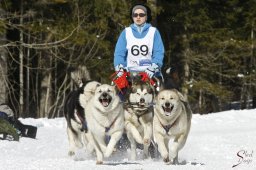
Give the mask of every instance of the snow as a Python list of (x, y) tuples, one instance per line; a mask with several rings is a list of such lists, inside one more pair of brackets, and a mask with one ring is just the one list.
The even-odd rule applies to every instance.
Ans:
[[(179, 153), (179, 159), (180, 165), (166, 165), (161, 158), (144, 160), (139, 156), (137, 161), (131, 161), (128, 159), (129, 155), (129, 151), (117, 151), (109, 158), (104, 160), (104, 165), (96, 165), (95, 156), (87, 154), (84, 150), (80, 149), (74, 157), (67, 156), (68, 148), (68, 141), (66, 131), (66, 122), (64, 118), (47, 119), (45, 118), (36, 119), (28, 118), (19, 120), (25, 124), (33, 125), (38, 127), (38, 131), (36, 139), (22, 137), (19, 142), (3, 140), (0, 140), (0, 170), (63, 170), (106, 169), (110, 170), (114, 169), (139, 170), (156, 170), (160, 169), (185, 170), (224, 170), (233, 169), (242, 170), (240, 169), (251, 170), (256, 169), (256, 109), (250, 110), (233, 110), (205, 115), (193, 114), (191, 129), (186, 145)], [(240, 164), (233, 168), (232, 165)], [(139, 155), (141, 150), (137, 149)]]

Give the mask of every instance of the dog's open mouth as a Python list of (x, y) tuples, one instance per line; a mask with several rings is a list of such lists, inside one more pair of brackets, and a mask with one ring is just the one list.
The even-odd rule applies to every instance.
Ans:
[(138, 105), (140, 107), (145, 107), (146, 104), (144, 103), (139, 102)]
[(170, 114), (172, 111), (174, 107), (175, 106), (164, 107), (163, 105), (162, 107), (164, 111), (165, 112)]
[(112, 100), (112, 97), (106, 93), (103, 93), (99, 99), (100, 103), (105, 107), (108, 107)]

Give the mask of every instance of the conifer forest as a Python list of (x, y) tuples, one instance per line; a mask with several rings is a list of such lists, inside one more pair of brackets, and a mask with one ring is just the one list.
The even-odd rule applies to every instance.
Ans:
[(193, 112), (203, 114), (233, 109), (247, 109), (256, 107), (256, 17), (256, 0), (143, 0), (139, 1), (131, 0), (0, 0), (0, 103), (8, 103), (15, 112), (15, 117), (31, 117), (35, 118), (44, 117), (52, 118), (63, 116), (63, 105), (66, 95), (72, 90), (77, 88), (77, 84), (83, 79), (90, 80), (96, 80), (102, 83), (111, 83), (111, 76), (114, 72), (113, 57), (116, 42), (122, 30), (131, 24), (130, 11), (132, 5), (139, 2), (144, 3), (151, 8), (152, 18), (151, 24), (159, 29), (165, 48), (165, 57), (162, 72), (171, 67), (173, 80), (181, 92), (187, 96)]

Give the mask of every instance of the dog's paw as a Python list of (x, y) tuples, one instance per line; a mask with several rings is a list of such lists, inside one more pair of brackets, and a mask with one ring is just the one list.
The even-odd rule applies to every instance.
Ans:
[(163, 157), (163, 161), (168, 164), (170, 163), (170, 161), (168, 157), (165, 157), (164, 159)]
[(76, 154), (75, 153), (74, 151), (69, 151), (68, 154), (68, 156), (72, 156)]
[(146, 138), (143, 140), (143, 144), (146, 145), (150, 145), (150, 139)]
[(103, 164), (103, 161), (96, 161), (96, 164), (99, 165)]
[(178, 159), (176, 156), (173, 160), (172, 158), (170, 162), (172, 165), (178, 165), (179, 164)]

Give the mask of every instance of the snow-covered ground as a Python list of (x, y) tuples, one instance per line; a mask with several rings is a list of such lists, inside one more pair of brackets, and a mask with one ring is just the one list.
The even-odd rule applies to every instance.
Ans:
[[(180, 165), (165, 165), (160, 158), (144, 160), (140, 156), (138, 161), (130, 161), (128, 158), (129, 150), (124, 152), (118, 151), (113, 154), (110, 158), (105, 160), (103, 165), (96, 165), (95, 157), (87, 154), (82, 149), (72, 158), (67, 156), (68, 148), (68, 142), (66, 132), (66, 123), (64, 118), (48, 119), (33, 119), (29, 118), (25, 119), (19, 119), (25, 124), (34, 125), (38, 127), (38, 131), (36, 139), (22, 137), (19, 142), (0, 140), (0, 170), (77, 170), (94, 169), (143, 170), (156, 170), (160, 169), (185, 170), (183, 169), (191, 170), (195, 169), (210, 170), (214, 169), (219, 170), (237, 169), (256, 170), (256, 109), (253, 110), (246, 110), (236, 111), (234, 110), (205, 115), (193, 114), (191, 129), (187, 142), (184, 148), (180, 151), (179, 158)], [(142, 151), (138, 149), (138, 154)]]

